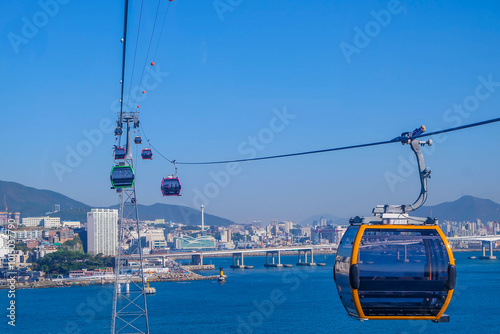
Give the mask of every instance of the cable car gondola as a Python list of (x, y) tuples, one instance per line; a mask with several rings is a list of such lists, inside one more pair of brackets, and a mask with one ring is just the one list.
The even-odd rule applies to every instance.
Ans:
[(419, 167), (421, 183), (421, 192), (419, 198), (411, 205), (379, 205), (373, 211), (375, 217), (369, 219), (357, 217), (350, 220), (350, 224), (338, 247), (334, 268), (334, 278), (341, 301), (349, 315), (360, 320), (385, 319), (431, 320), (435, 322), (448, 322), (450, 317), (444, 314), (453, 294), (456, 281), (456, 268), (451, 248), (444, 234), (437, 225), (437, 220), (430, 218), (409, 217), (408, 213), (422, 206), (427, 196), (427, 179), (430, 175), (430, 170), (425, 167), (420, 146), (427, 144), (432, 146), (432, 141), (423, 142), (413, 138), (413, 133), (404, 134), (398, 139), (404, 144), (409, 144), (416, 156)]
[(134, 139), (134, 143), (137, 144), (141, 144), (142, 142), (142, 138), (140, 136), (136, 136)]
[(111, 183), (113, 189), (128, 188), (133, 187), (135, 180), (135, 175), (132, 166), (123, 166), (119, 165), (113, 167), (110, 176)]
[(144, 148), (141, 153), (142, 159), (147, 160), (152, 160), (153, 154), (152, 150), (149, 148)]
[(116, 147), (114, 153), (114, 159), (117, 160), (121, 160), (125, 159), (126, 155), (126, 151), (125, 148), (121, 147)]
[(115, 134), (115, 136), (121, 136), (123, 133), (123, 129), (121, 127), (117, 127), (114, 132)]
[(181, 185), (180, 181), (177, 177), (169, 176), (167, 178), (163, 178), (161, 185), (161, 189), (163, 196), (180, 196), (181, 189)]
[[(448, 317), (443, 315), (451, 299), (456, 280), (456, 272), (453, 255), (445, 236), (437, 225), (399, 225), (405, 220), (412, 220), (407, 215), (393, 214), (381, 214), (381, 218), (366, 222), (358, 217), (352, 220), (338, 248), (335, 263), (335, 279), (339, 295), (349, 315), (361, 320), (372, 319), (418, 319), (440, 321), (447, 321)], [(397, 219), (397, 224), (389, 222)]]

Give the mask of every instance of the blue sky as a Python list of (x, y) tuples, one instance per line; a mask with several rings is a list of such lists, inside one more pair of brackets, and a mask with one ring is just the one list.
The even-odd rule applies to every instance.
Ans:
[[(162, 1), (148, 59), (146, 55), (158, 1), (144, 3), (135, 67), (133, 61), (141, 3), (131, 0), (125, 90), (136, 87), (145, 67), (147, 92), (139, 95), (141, 118), (145, 133), (163, 154), (180, 162), (246, 158), (254, 151), (260, 156), (312, 150), (391, 139), (424, 123), (430, 131), (498, 117), (500, 102), (500, 2), (442, 1), (436, 4), (422, 1), (196, 1), (192, 0)], [(0, 16), (0, 93), (4, 128), (0, 131), (2, 159), (1, 179), (59, 192), (95, 207), (116, 204), (118, 200), (109, 183), (114, 137), (109, 123), (116, 121), (116, 103), (120, 94), (123, 1), (23, 1), (4, 3)], [(314, 214), (328, 213), (343, 217), (368, 214), (376, 204), (411, 204), (419, 193), (418, 174), (405, 166), (416, 167), (410, 148), (396, 144), (348, 151), (241, 164), (237, 166), (179, 166), (183, 197), (161, 197), (160, 180), (174, 169), (156, 154), (152, 161), (136, 161), (138, 202), (145, 204), (160, 202), (198, 207), (203, 201), (208, 212), (243, 223), (278, 219), (300, 221)], [(500, 202), (500, 157), (498, 153), (499, 125), (491, 125), (437, 137), (432, 150), (426, 152), (426, 164), (432, 169), (428, 205), (458, 199), (463, 193)], [(160, 39), (161, 24), (165, 14), (167, 19)]]

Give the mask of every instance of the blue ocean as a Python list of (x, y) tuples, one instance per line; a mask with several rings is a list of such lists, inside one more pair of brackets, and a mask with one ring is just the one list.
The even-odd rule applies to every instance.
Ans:
[[(323, 333), (496, 333), (500, 331), (497, 315), (500, 296), (500, 260), (490, 261), (466, 259), (472, 255), (481, 255), (472, 253), (455, 253), (458, 278), (454, 296), (446, 312), (450, 317), (450, 322), (437, 324), (429, 321), (371, 321), (359, 322), (347, 316), (335, 289), (332, 272), (334, 256), (317, 255), (314, 262), (327, 262), (327, 267), (264, 268), (265, 257), (245, 257), (245, 265), (253, 265), (254, 269), (240, 270), (228, 268), (232, 260), (228, 258), (205, 259), (205, 263), (211, 263), (224, 266), (228, 279), (223, 285), (212, 281), (169, 282), (153, 284), (157, 291), (156, 295), (148, 296), (148, 308), (151, 333)], [(4, 314), (1, 318), (0, 333), (47, 333), (59, 334), (88, 333), (97, 334), (110, 332), (112, 296), (112, 286), (97, 286), (20, 290), (16, 291), (16, 327), (8, 326), (7, 310), (8, 304), (7, 291), (0, 291), (0, 304)], [(296, 264), (298, 258), (294, 256), (283, 256), (282, 263)], [(216, 274), (216, 270), (202, 274)]]

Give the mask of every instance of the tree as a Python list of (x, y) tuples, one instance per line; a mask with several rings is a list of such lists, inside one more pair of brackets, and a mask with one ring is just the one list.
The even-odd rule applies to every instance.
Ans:
[(68, 275), (70, 271), (85, 269), (92, 270), (105, 267), (114, 267), (114, 258), (110, 257), (105, 257), (100, 254), (94, 256), (78, 251), (69, 250), (60, 248), (57, 252), (48, 254), (35, 262), (32, 267), (33, 270), (41, 270), (55, 275), (59, 274), (64, 275)]
[(16, 243), (15, 246), (15, 250), (20, 250), (24, 252), (28, 252), (32, 249), (29, 248), (25, 245), (20, 243)]
[(61, 248), (68, 250), (73, 250), (78, 251), (83, 253), (83, 244), (81, 240), (78, 236), (74, 236), (76, 237), (72, 240), (68, 240), (62, 244)]

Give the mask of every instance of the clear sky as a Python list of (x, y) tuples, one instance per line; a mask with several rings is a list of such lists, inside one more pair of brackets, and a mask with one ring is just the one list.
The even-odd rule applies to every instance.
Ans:
[[(177, 161), (197, 161), (234, 159), (319, 149), (391, 139), (424, 123), (430, 131), (494, 118), (500, 116), (500, 3), (496, 1), (365, 1), (275, 0), (271, 1), (229, 0), (162, 0), (156, 25), (154, 21), (158, 1), (145, 0), (134, 67), (133, 63), (142, 2), (131, 0), (127, 49), (125, 91), (132, 93), (129, 110), (140, 108), (142, 125), (152, 144), (166, 156)], [(123, 1), (20, 0), (3, 2), (0, 14), (0, 89), (2, 124), (0, 147), (2, 158), (0, 179), (38, 188), (53, 190), (93, 206), (106, 206), (118, 203), (118, 196), (110, 189), (109, 174), (112, 164), (113, 131), (120, 91), (123, 14)], [(376, 204), (412, 204), (420, 189), (410, 147), (394, 144), (377, 147), (260, 162), (243, 163), (236, 166), (178, 166), (183, 189), (181, 198), (161, 197), (160, 182), (174, 167), (155, 154), (153, 161), (136, 161), (138, 202), (148, 205), (159, 202), (197, 207), (204, 202), (207, 212), (243, 223), (276, 219), (299, 221), (315, 214), (327, 213), (342, 217), (369, 214)], [(426, 163), (431, 169), (429, 205), (455, 200), (464, 194), (500, 201), (499, 123), (435, 138), (435, 145), (426, 154)], [(144, 67), (146, 94), (138, 93), (140, 101), (133, 103)], [(148, 58), (147, 52), (153, 26), (155, 30)]]

